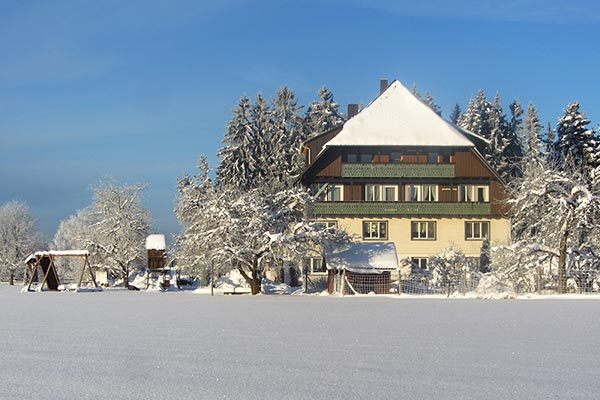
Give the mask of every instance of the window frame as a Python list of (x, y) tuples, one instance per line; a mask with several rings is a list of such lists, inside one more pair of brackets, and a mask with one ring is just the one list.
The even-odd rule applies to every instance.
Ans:
[[(419, 241), (426, 240), (433, 241), (437, 240), (437, 221), (411, 221), (411, 228), (410, 232), (411, 240), (415, 240)], [(422, 231), (421, 228), (421, 224), (426, 224), (426, 227), (424, 231), (426, 236), (421, 236)], [(429, 224), (433, 224), (433, 237), (429, 236), (430, 231)], [(418, 227), (415, 231), (414, 227)]]
[[(415, 257), (412, 257), (410, 258), (411, 262), (412, 263), (417, 265), (421, 271), (427, 271), (429, 270), (428, 259), (430, 257), (424, 257), (419, 256)], [(426, 263), (425, 264), (425, 268), (423, 268), (422, 262)]]
[[(465, 241), (483, 241), (485, 237), (489, 240), (490, 236), (490, 232), (491, 226), (490, 221), (465, 221)], [(480, 233), (479, 237), (475, 237), (475, 224), (478, 224)], [(471, 237), (468, 236), (468, 230), (467, 226), (471, 223)], [(485, 224), (487, 227), (487, 237), (483, 233), (483, 227)]]
[[(398, 202), (398, 185), (388, 184), (365, 184), (364, 188), (365, 192), (365, 201), (374, 202)], [(385, 195), (386, 195), (386, 190), (390, 188), (394, 190), (394, 199), (387, 199)], [(370, 194), (374, 194), (373, 199), (370, 199)]]
[[(436, 184), (405, 184), (405, 197), (407, 202), (425, 202), (430, 203), (435, 202), (439, 202), (439, 191), (440, 185)], [(417, 199), (412, 201), (410, 193), (413, 188), (416, 189), (417, 195)], [(427, 197), (433, 193), (433, 200), (425, 200), (426, 194), (427, 192)]]
[[(327, 273), (327, 269), (325, 261), (322, 257), (305, 257), (301, 260), (303, 260), (303, 268), (307, 268), (308, 266), (311, 275), (326, 275)], [(320, 266), (319, 270), (315, 270), (315, 261), (319, 260)]]
[[(372, 240), (387, 240), (389, 235), (388, 226), (388, 221), (380, 221), (366, 220), (362, 222), (362, 239), (367, 241)], [(364, 233), (368, 231), (371, 235), (374, 231), (370, 228), (374, 225), (371, 224), (377, 224), (377, 237), (369, 236), (368, 238)], [(381, 232), (382, 231), (381, 227), (384, 226), (384, 234), (382, 237)], [(369, 230), (364, 229), (366, 224), (369, 224)]]
[[(489, 185), (479, 184), (466, 184), (462, 185), (458, 185), (458, 202), (464, 203), (465, 202), (478, 202), (480, 203), (489, 202)], [(483, 189), (483, 199), (479, 199), (479, 189)], [(467, 197), (471, 197), (471, 200), (467, 199)]]

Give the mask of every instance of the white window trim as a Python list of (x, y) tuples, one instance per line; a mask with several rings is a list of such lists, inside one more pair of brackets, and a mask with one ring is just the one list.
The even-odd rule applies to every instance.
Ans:
[[(398, 201), (398, 185), (384, 184), (365, 184), (365, 197), (366, 201), (379, 202), (394, 202)], [(385, 199), (386, 190), (390, 188), (394, 189), (394, 198), (390, 200), (391, 199)], [(369, 193), (375, 194), (375, 199), (369, 199)]]
[[(429, 270), (429, 265), (428, 258), (430, 257), (415, 256), (414, 257), (410, 257), (411, 262), (417, 264), (418, 267), (422, 270)], [(425, 260), (425, 268), (422, 268), (420, 261)]]
[(304, 261), (308, 261), (310, 268), (310, 272), (308, 272), (312, 275), (326, 275), (327, 271), (326, 266), (324, 271), (315, 271), (315, 260), (320, 260), (322, 266), (324, 266), (324, 259), (321, 257), (306, 257), (302, 260)]
[[(437, 240), (437, 225), (436, 221), (411, 221), (411, 225), (410, 234), (411, 240), (428, 240), (432, 241)], [(433, 232), (434, 236), (429, 238), (428, 234), (429, 230), (429, 226), (427, 226), (425, 230), (426, 234), (426, 237), (413, 237), (413, 225), (415, 224), (434, 224), (434, 227)], [(422, 229), (417, 229), (417, 231), (420, 235), (421, 230)], [(418, 228), (421, 228), (419, 227), (421, 226), (417, 225)]]
[[(483, 231), (482, 226), (487, 223), (487, 237), (489, 240), (491, 225), (489, 221), (466, 221), (465, 224), (465, 240), (470, 241), (481, 241), (486, 237), (483, 235)], [(477, 237), (473, 234), (475, 234), (474, 224), (479, 224), (480, 226), (480, 237)], [(471, 229), (472, 237), (468, 237), (467, 234), (467, 224), (471, 224), (472, 225)]]
[[(465, 185), (458, 185), (458, 202), (489, 202), (489, 185), (472, 185), (469, 184)], [(468, 196), (462, 196), (464, 197), (461, 201), (461, 195), (463, 192), (463, 190), (466, 195), (468, 193), (473, 200), (469, 201), (465, 198)], [(483, 199), (479, 199), (478, 192), (483, 187), (484, 191)]]
[[(389, 228), (388, 221), (363, 221), (362, 224), (362, 239), (365, 240), (387, 240), (389, 234), (388, 229)], [(377, 233), (377, 237), (366, 237), (364, 233), (365, 233), (364, 225), (366, 224), (377, 224), (377, 230), (376, 228)], [(385, 229), (385, 236), (381, 236), (381, 227), (384, 223)], [(369, 232), (372, 232), (372, 229), (369, 229)], [(368, 227), (371, 228), (371, 225)]]
[[(439, 202), (439, 185), (435, 184), (407, 184), (405, 187), (405, 198), (408, 203), (414, 201), (410, 199), (411, 188), (417, 189), (417, 198), (416, 202)], [(433, 188), (434, 197), (434, 201), (428, 200), (424, 200), (426, 189), (428, 192)]]

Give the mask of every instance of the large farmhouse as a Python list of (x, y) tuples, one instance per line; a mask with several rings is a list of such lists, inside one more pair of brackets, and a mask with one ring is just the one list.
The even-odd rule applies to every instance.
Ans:
[[(360, 241), (394, 242), (399, 260), (408, 259), (423, 269), (427, 269), (428, 257), (442, 252), (450, 245), (460, 248), (468, 257), (479, 258), (482, 242), (485, 237), (492, 242), (504, 242), (510, 239), (510, 222), (505, 213), (504, 203), (506, 188), (502, 180), (484, 159), (481, 152), (486, 143), (485, 139), (465, 131), (443, 119), (418, 99), (397, 80), (388, 85), (386, 81), (381, 81), (381, 94), (359, 113), (357, 106), (349, 107), (349, 119), (344, 125), (315, 137), (304, 144), (308, 165), (302, 177), (302, 182), (320, 196), (315, 209), (315, 219), (345, 229)], [(327, 273), (322, 259), (312, 258), (304, 261), (315, 273)]]

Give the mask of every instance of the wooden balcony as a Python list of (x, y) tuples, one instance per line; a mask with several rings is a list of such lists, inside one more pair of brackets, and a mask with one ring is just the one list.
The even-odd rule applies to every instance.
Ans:
[(395, 163), (342, 163), (342, 177), (347, 178), (451, 178), (455, 177), (455, 164), (429, 164)]
[(387, 216), (391, 215), (406, 216), (482, 216), (491, 214), (491, 203), (454, 203), (440, 202), (364, 202), (316, 202), (314, 211), (316, 216)]

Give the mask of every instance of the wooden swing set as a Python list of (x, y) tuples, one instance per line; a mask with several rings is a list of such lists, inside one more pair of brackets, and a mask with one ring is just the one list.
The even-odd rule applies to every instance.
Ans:
[[(83, 263), (75, 291), (81, 291), (81, 286), (86, 270), (88, 271), (93, 285), (92, 291), (101, 291), (102, 289), (96, 282), (89, 260), (89, 252), (86, 250), (69, 250), (67, 251), (47, 251), (37, 252), (28, 257), (26, 261), (29, 274), (29, 278), (27, 286), (27, 291), (42, 291), (45, 284), (49, 290), (58, 291), (61, 284), (54, 259), (64, 257), (79, 258), (83, 259)], [(34, 290), (31, 289), (33, 283), (40, 270), (43, 275), (43, 279), (40, 285)]]

